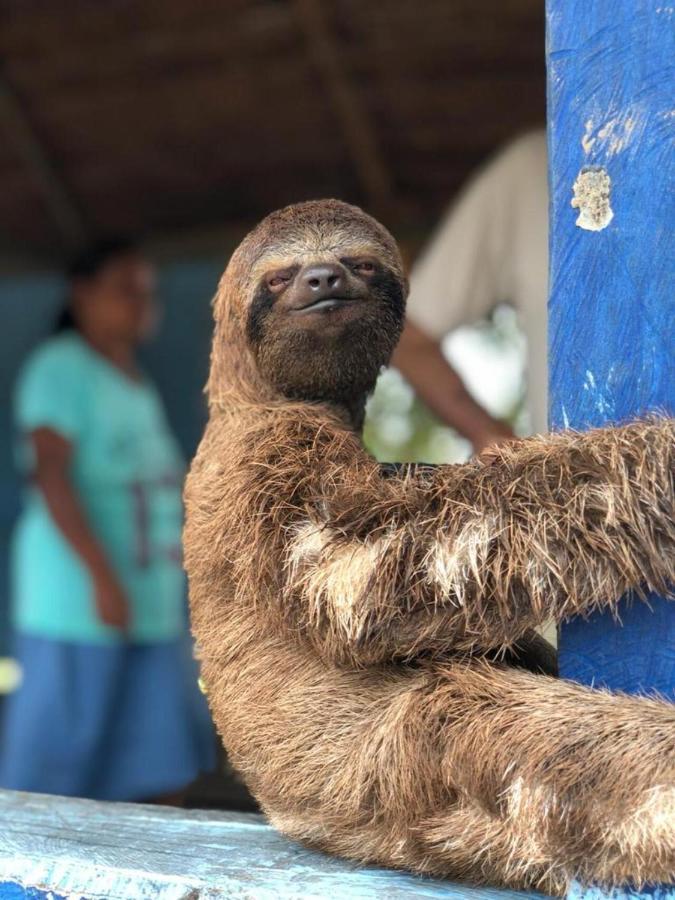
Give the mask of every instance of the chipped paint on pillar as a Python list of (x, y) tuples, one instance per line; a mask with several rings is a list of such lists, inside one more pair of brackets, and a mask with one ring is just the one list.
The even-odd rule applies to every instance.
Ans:
[(598, 231), (607, 227), (612, 220), (613, 214), (610, 203), (610, 193), (611, 181), (607, 172), (602, 166), (582, 167), (573, 186), (573, 198), (570, 205), (580, 211), (575, 223), (579, 227), (587, 230)]
[[(656, 410), (675, 412), (675, 277), (672, 226), (675, 216), (672, 147), (675, 119), (672, 62), (675, 57), (675, 18), (672, 7), (649, 0), (547, 0), (547, 51), (551, 207), (549, 332), (550, 426), (584, 428), (625, 420)], [(560, 633), (560, 663), (563, 676), (587, 683), (635, 692), (654, 690), (675, 697), (675, 606), (654, 596), (651, 610), (641, 602), (622, 604), (622, 628), (607, 614), (565, 624)]]

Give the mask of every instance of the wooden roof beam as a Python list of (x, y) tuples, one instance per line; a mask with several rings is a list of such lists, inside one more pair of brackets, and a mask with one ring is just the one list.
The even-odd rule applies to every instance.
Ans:
[(353, 83), (344, 69), (335, 39), (330, 29), (321, 0), (291, 0), (291, 6), (305, 37), (308, 55), (321, 78), (340, 126), (358, 178), (374, 212), (392, 215), (398, 206), (394, 194), (392, 177), (379, 149), (377, 137), (370, 118)]
[(13, 142), (18, 155), (39, 186), (54, 223), (65, 249), (72, 250), (82, 244), (86, 237), (86, 229), (84, 220), (68, 188), (35, 131), (21, 101), (4, 72), (0, 71), (0, 121), (4, 126), (8, 140)]

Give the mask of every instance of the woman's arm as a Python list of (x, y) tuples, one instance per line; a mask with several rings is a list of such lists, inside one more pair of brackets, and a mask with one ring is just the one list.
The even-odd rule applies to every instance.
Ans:
[(48, 509), (57, 527), (86, 567), (94, 584), (96, 608), (101, 621), (112, 627), (125, 630), (129, 622), (129, 611), (125, 595), (103, 549), (90, 527), (69, 474), (73, 445), (56, 431), (43, 426), (30, 433), (35, 455), (35, 481), (44, 497)]
[[(670, 592), (675, 575), (675, 503), (673, 493), (675, 420), (661, 420), (587, 432), (554, 435), (500, 448), (489, 465), (474, 463), (382, 475), (380, 468), (345, 437), (342, 447), (335, 436), (318, 437), (312, 450), (296, 448), (297, 470), (267, 468), (265, 481), (274, 488), (257, 492), (267, 509), (262, 515), (282, 533), (283, 600), (296, 622), (329, 657), (367, 663), (426, 650), (475, 650), (510, 644), (531, 628), (602, 608), (613, 608), (628, 590)], [(289, 477), (298, 479), (291, 500), (282, 483)], [(291, 459), (290, 448), (277, 447), (279, 458)]]

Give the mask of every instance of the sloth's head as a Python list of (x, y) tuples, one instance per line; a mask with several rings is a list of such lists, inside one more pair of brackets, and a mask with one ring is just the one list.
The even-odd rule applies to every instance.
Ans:
[(379, 370), (388, 362), (402, 330), (407, 287), (397, 246), (387, 230), (358, 208), (333, 200), (298, 203), (270, 214), (246, 237), (229, 262), (215, 306), (222, 333), (245, 343), (259, 380), (287, 398), (340, 404), (355, 411), (374, 386)]

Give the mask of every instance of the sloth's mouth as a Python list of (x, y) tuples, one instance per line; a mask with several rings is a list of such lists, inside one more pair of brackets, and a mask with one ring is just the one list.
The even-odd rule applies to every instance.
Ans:
[(327, 312), (341, 308), (347, 305), (359, 302), (363, 298), (359, 297), (352, 297), (337, 296), (333, 297), (324, 297), (292, 309), (292, 312), (296, 314), (304, 314), (316, 312)]

